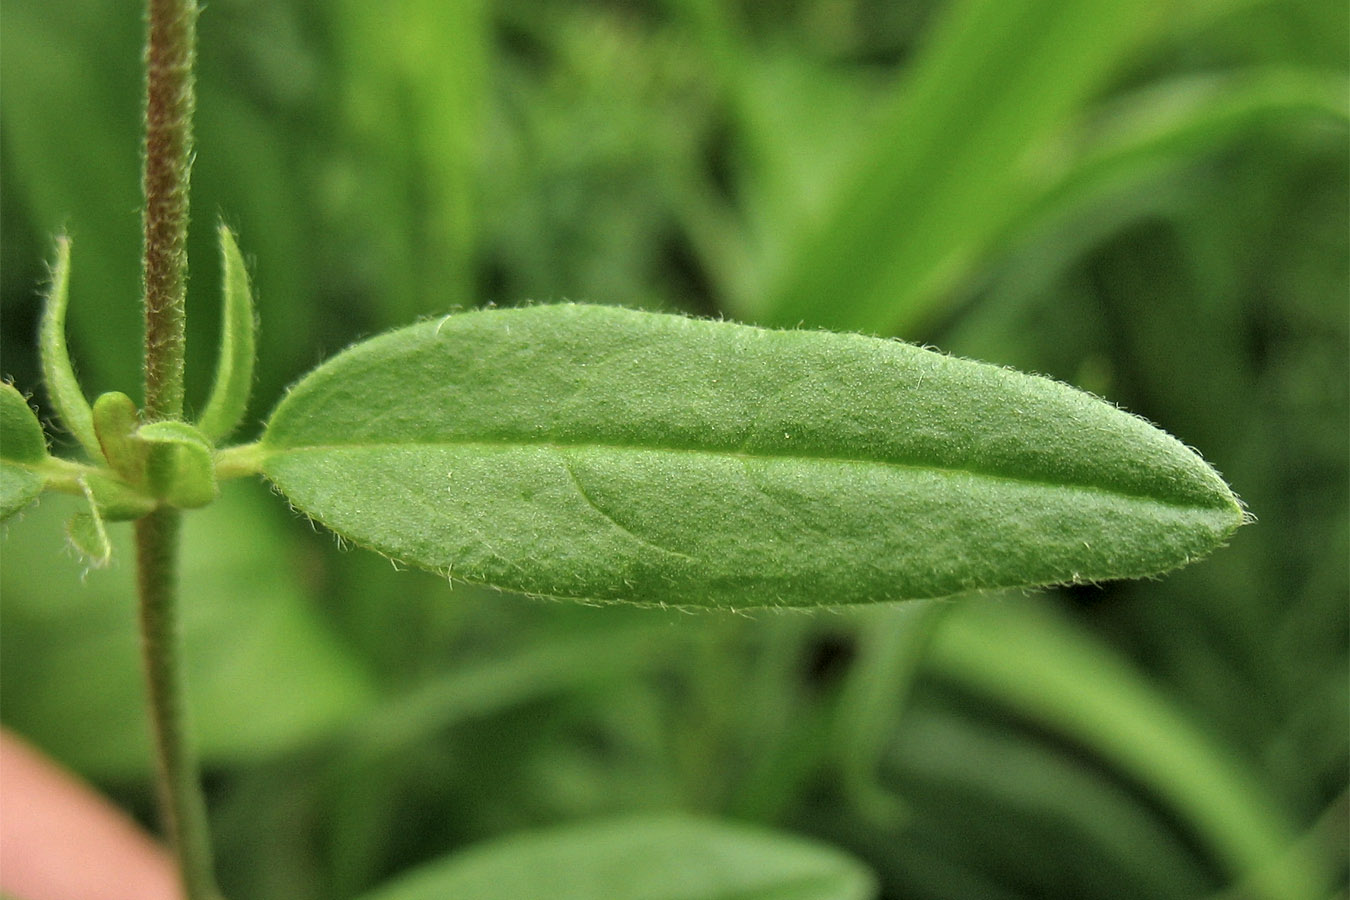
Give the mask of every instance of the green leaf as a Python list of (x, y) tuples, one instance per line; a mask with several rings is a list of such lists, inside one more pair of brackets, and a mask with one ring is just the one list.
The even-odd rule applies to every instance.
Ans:
[(222, 260), (223, 296), (220, 356), (212, 391), (198, 425), (203, 433), (214, 442), (226, 436), (237, 426), (244, 416), (252, 386), (255, 357), (255, 320), (253, 299), (247, 270), (233, 233), (223, 224), (218, 228)]
[(551, 597), (696, 606), (810, 606), (942, 596), (974, 589), (1140, 576), (1175, 568), (1215, 549), (1244, 519), (1237, 499), (1195, 452), (1145, 422), (1066, 385), (893, 342), (855, 335), (770, 330), (604, 307), (563, 305), (462, 314), (394, 332), (351, 348), (301, 381), (276, 409), (260, 445), (263, 472), (300, 509), (355, 543), (456, 578)]
[(369, 895), (363, 900), (437, 900), (448, 897), (470, 897), (485, 900), (707, 900), (865, 900), (876, 895), (872, 876), (861, 864), (837, 850), (798, 837), (737, 824), (669, 814), (640, 816), (568, 826), (497, 840), (427, 866)]
[(39, 348), (44, 379), (51, 401), (62, 421), (94, 460), (103, 460), (102, 453), (94, 428), (91, 408), (74, 372), (66, 340), (65, 327), (69, 290), (71, 242), (67, 235), (57, 237), (57, 256), (52, 269), (52, 282), (47, 296), (39, 331)]
[(30, 464), (40, 464), (49, 458), (44, 433), (31, 407), (14, 386), (0, 381), (0, 521), (4, 521), (21, 510), (41, 494), (44, 487), (44, 478), (26, 467)]
[(48, 458), (46, 439), (39, 421), (26, 400), (11, 383), (0, 382), (0, 459), (23, 463), (40, 463)]
[(0, 460), (0, 521), (5, 521), (23, 509), (43, 492), (44, 478), (31, 471), (4, 460)]

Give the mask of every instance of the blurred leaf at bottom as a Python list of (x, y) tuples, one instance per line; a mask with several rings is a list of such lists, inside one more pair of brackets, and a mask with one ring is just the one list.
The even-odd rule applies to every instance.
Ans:
[(872, 877), (862, 865), (840, 851), (795, 836), (732, 823), (668, 814), (660, 814), (584, 823), (505, 838), (447, 858), (366, 896), (363, 900), (437, 900), (448, 897), (513, 900), (769, 900), (862, 900), (876, 896)]

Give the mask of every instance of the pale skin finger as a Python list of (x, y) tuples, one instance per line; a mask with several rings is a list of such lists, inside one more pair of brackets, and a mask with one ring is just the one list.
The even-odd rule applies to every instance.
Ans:
[(16, 900), (180, 900), (181, 896), (169, 854), (104, 797), (12, 734), (0, 730), (0, 891)]

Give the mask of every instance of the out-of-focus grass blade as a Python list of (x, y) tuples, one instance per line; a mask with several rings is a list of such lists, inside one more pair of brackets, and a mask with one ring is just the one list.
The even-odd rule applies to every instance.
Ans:
[(859, 629), (857, 655), (845, 680), (836, 716), (834, 743), (842, 776), (853, 800), (874, 817), (887, 818), (903, 814), (899, 800), (885, 793), (876, 783), (876, 769), (909, 704), (909, 698), (928, 643), (947, 611), (952, 608), (949, 604), (929, 603), (915, 609), (904, 607), (880, 607), (865, 620), (868, 627)]
[(809, 323), (838, 329), (883, 332), (909, 326), (1015, 212), (1038, 178), (1036, 149), (1096, 93), (1166, 17), (1171, 4), (1134, 0), (1119, 3), (967, 0), (954, 6), (935, 30), (870, 143), (863, 147), (828, 212), (792, 255), (758, 317), (773, 324)]
[(411, 0), (375, 5), (356, 0), (335, 7), (347, 100), (345, 108), (362, 153), (370, 158), (360, 171), (361, 187), (354, 196), (369, 198), (367, 225), (359, 238), (375, 245), (380, 271), (378, 275), (391, 324), (425, 314), (428, 291), (434, 289), (438, 304), (471, 305), (478, 230), (477, 200), (490, 44), (488, 9), (483, 1), (444, 3), (437, 0)]
[[(54, 6), (7, 2), (0, 37), (0, 117), (4, 132), (4, 166), (8, 178), (6, 201), (26, 203), (35, 233), (55, 234), (67, 229), (81, 246), (77, 290), (82, 298), (70, 320), (70, 333), (90, 397), (115, 387), (125, 389), (138, 382), (141, 357), (139, 286), (140, 120), (143, 89), (139, 72), (142, 38), (139, 12), (124, 8), (120, 14), (105, 0), (79, 0)], [(67, 422), (87, 449), (92, 435)]]
[(1297, 831), (1281, 804), (1229, 750), (1213, 741), (1117, 657), (1043, 610), (1016, 604), (967, 604), (949, 614), (931, 643), (930, 664), (942, 675), (986, 694), (1090, 748), (1153, 791), (1188, 821), (1235, 881), (1254, 896), (1274, 900), (1312, 900), (1326, 896), (1327, 861), (1296, 845)]
[(337, 765), (361, 766), (429, 740), (454, 725), (476, 718), (487, 718), (508, 708), (626, 676), (662, 661), (670, 651), (662, 651), (672, 636), (655, 627), (641, 627), (566, 640), (551, 639), (543, 647), (528, 647), (504, 659), (444, 673), (386, 705), (354, 728), (346, 752)]
[(872, 100), (881, 89), (871, 78), (784, 47), (756, 48), (732, 10), (719, 0), (671, 0), (674, 11), (687, 24), (710, 63), (710, 77), (728, 104), (735, 129), (735, 210), (728, 206), (712, 191), (693, 183), (681, 200), (681, 214), (701, 260), (718, 287), (723, 308), (736, 317), (754, 318), (764, 309), (771, 280), (784, 269), (790, 254), (797, 251), (809, 224), (827, 216), (858, 149), (883, 113)]
[(1168, 826), (1168, 818), (1093, 760), (1000, 720), (962, 715), (945, 708), (920, 706), (907, 716), (883, 765), (886, 780), (904, 800), (907, 816), (894, 840), (907, 851), (893, 862), (906, 888), (921, 897), (951, 892), (952, 869), (1008, 885), (1022, 885), (1023, 896), (1166, 900), (1183, 900), (1209, 895), (1219, 884), (1184, 834)]
[(1246, 132), (1299, 120), (1343, 128), (1350, 115), (1345, 98), (1350, 94), (1344, 75), (1289, 69), (1273, 69), (1229, 74), (1187, 76), (1139, 90), (1108, 105), (1095, 119), (1092, 134), (1066, 134), (1063, 142), (1077, 141), (1079, 149), (1061, 148), (1066, 160), (1064, 173), (1051, 188), (1033, 199), (1003, 231), (1008, 239), (1082, 209), (1106, 195), (1129, 195), (1170, 169), (1174, 169)]

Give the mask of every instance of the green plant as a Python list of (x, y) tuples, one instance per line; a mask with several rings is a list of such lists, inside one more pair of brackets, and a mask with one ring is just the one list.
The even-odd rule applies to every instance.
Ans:
[[(216, 481), (262, 471), (301, 508), (351, 540), (456, 577), (548, 596), (716, 606), (803, 605), (946, 595), (960, 590), (1141, 575), (1174, 567), (1216, 546), (1242, 519), (1228, 488), (1188, 450), (1137, 420), (1058, 385), (877, 340), (802, 332), (777, 332), (595, 308), (560, 306), (474, 313), (424, 323), (353, 349), (305, 379), (279, 406), (258, 444), (215, 450), (245, 408), (253, 320), (233, 238), (221, 232), (227, 276), (226, 342), (213, 396), (195, 430), (178, 421), (141, 423), (131, 400), (106, 393), (89, 409), (72, 377), (60, 338), (69, 248), (59, 254), (44, 345), (47, 379), (62, 418), (89, 452), (89, 466), (48, 457), (40, 430), (17, 392), (5, 391), (5, 446), (19, 449), (3, 473), (7, 512), (47, 487), (82, 495), (90, 504), (69, 533), (97, 561), (110, 553), (103, 521), (152, 515), (170, 529), (171, 508), (195, 508), (214, 497)], [(163, 413), (148, 399), (147, 418)]]

